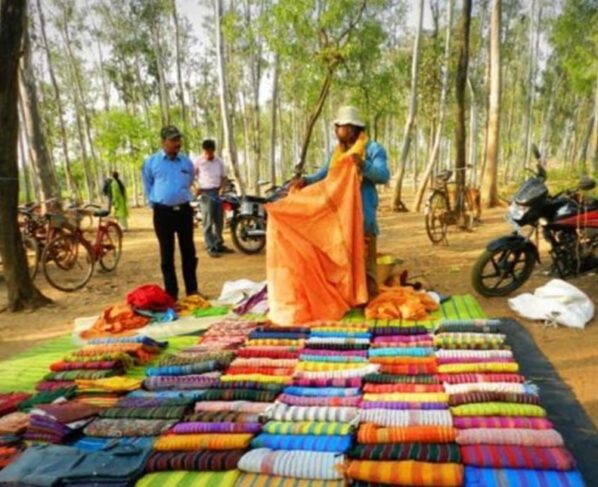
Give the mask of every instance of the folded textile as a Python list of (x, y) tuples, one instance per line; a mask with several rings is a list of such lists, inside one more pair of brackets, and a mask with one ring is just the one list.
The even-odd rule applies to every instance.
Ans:
[(343, 480), (325, 480), (299, 479), (290, 477), (286, 477), (252, 473), (241, 473), (235, 487), (345, 487), (347, 483)]
[(275, 391), (260, 391), (248, 389), (212, 389), (206, 391), (205, 395), (202, 396), (202, 400), (211, 401), (236, 401), (240, 400), (262, 402), (273, 402), (279, 394)]
[(357, 369), (342, 370), (338, 370), (318, 372), (304, 371), (296, 371), (293, 378), (306, 379), (314, 379), (323, 378), (327, 379), (334, 378), (339, 378), (362, 377), (372, 373), (378, 372), (380, 366), (376, 364), (370, 364)]
[(236, 469), (239, 461), (245, 453), (245, 450), (200, 450), (192, 452), (166, 452), (154, 451), (149, 457), (146, 466), (146, 472), (171, 471), (183, 470), (186, 471), (224, 471)]
[(357, 343), (345, 343), (313, 342), (306, 342), (304, 346), (306, 350), (316, 349), (345, 351), (352, 350), (369, 350), (369, 342)]
[(52, 404), (39, 404), (31, 413), (37, 413), (42, 412), (47, 415), (62, 423), (69, 423), (92, 417), (98, 414), (102, 411), (102, 408), (92, 406), (72, 401), (60, 402)]
[(360, 395), (360, 388), (346, 388), (324, 387), (311, 387), (289, 386), (284, 389), (284, 393), (297, 396), (308, 397), (351, 397)]
[(248, 381), (265, 382), (281, 384), (288, 384), (291, 382), (293, 369), (284, 369), (289, 375), (270, 375), (258, 373), (245, 373), (230, 375), (230, 370), (227, 370), (227, 375), (220, 376), (220, 381), (224, 382), (229, 381)]
[(399, 392), (406, 393), (444, 393), (445, 390), (443, 384), (406, 384), (402, 383), (394, 384), (380, 384), (366, 383), (363, 388), (363, 393), (395, 393)]
[(240, 380), (228, 380), (224, 382), (221, 381), (211, 386), (212, 389), (251, 389), (276, 392), (282, 392), (286, 385), (282, 384), (265, 382), (248, 381)]
[(542, 407), (535, 405), (490, 402), (486, 403), (475, 403), (462, 405), (450, 408), (453, 416), (523, 416), (546, 417), (546, 412)]
[(91, 380), (77, 380), (76, 383), (79, 390), (91, 389), (98, 390), (102, 390), (116, 392), (127, 392), (132, 391), (141, 387), (141, 381), (137, 379), (125, 377), (112, 377), (110, 378)]
[(16, 411), (0, 417), (0, 435), (18, 435), (22, 433), (27, 429), (29, 422), (29, 415), (25, 413)]
[(62, 361), (56, 362), (50, 365), (50, 371), (56, 372), (91, 369), (89, 370), (123, 370), (128, 366), (121, 361), (113, 360), (107, 360), (105, 361), (84, 361), (68, 362)]
[(492, 373), (459, 373), (457, 374), (438, 374), (437, 377), (440, 382), (447, 383), (453, 385), (469, 383), (500, 382), (521, 383), (525, 383), (525, 378), (521, 374), (501, 373), (494, 374)]
[(214, 360), (210, 361), (184, 365), (168, 365), (146, 368), (145, 372), (147, 376), (175, 376), (197, 374), (202, 374), (207, 372), (211, 372), (224, 369), (226, 364)]
[(358, 407), (361, 403), (361, 396), (343, 397), (305, 397), (292, 395), (283, 393), (278, 397), (278, 401), (293, 406), (335, 406)]
[(447, 410), (400, 410), (378, 409), (362, 409), (359, 414), (360, 421), (366, 423), (371, 423), (378, 426), (390, 427), (423, 426), (442, 426), (451, 427), (453, 424), (452, 414)]
[(367, 329), (362, 331), (358, 330), (349, 331), (341, 330), (336, 330), (333, 329), (329, 330), (312, 330), (309, 338), (343, 338), (362, 339), (364, 338), (369, 340), (371, 337), (371, 333), (368, 332)]
[(498, 333), (500, 330), (500, 320), (494, 319), (483, 319), (461, 320), (452, 320), (444, 319), (440, 321), (435, 329), (435, 333), (452, 332), (488, 333)]
[(326, 355), (313, 355), (308, 353), (304, 353), (299, 356), (302, 361), (312, 362), (339, 363), (362, 363), (367, 362), (367, 358), (360, 356), (348, 356)]
[(510, 372), (515, 373), (519, 371), (519, 365), (514, 362), (479, 362), (475, 363), (440, 364), (438, 364), (438, 373), (450, 373), (473, 372)]
[(309, 334), (310, 330), (311, 330), (309, 326), (281, 326), (265, 324), (267, 325), (259, 326), (254, 331), (269, 332), (297, 333)]
[(125, 419), (129, 418), (134, 419), (182, 419), (185, 413), (190, 408), (187, 406), (159, 406), (157, 407), (150, 407), (146, 408), (142, 407), (132, 407), (128, 408), (120, 407), (110, 408), (103, 411), (100, 416), (103, 418), (109, 418), (116, 419), (121, 418)]
[(154, 444), (154, 451), (185, 451), (205, 449), (212, 450), (235, 450), (248, 448), (250, 442), (253, 436), (252, 434), (240, 433), (234, 434), (197, 434), (169, 435), (161, 436)]
[(346, 344), (365, 344), (369, 345), (370, 339), (368, 338), (362, 338), (340, 337), (319, 337), (310, 337), (306, 342), (306, 346), (310, 347), (309, 346), (317, 344), (328, 344), (332, 345), (339, 344), (339, 345)]
[(49, 373), (44, 376), (44, 381), (74, 381), (80, 379), (86, 379), (93, 380), (111, 377), (122, 373), (122, 370), (116, 369), (88, 370), (82, 369), (84, 370), (71, 370), (59, 372), (53, 372)]
[(358, 357), (367, 358), (368, 354), (368, 350), (338, 350), (318, 349), (308, 348), (302, 350), (300, 357), (306, 356), (306, 355), (310, 356), (347, 357)]
[(522, 394), (530, 394), (537, 393), (537, 388), (532, 385), (515, 382), (473, 382), (475, 383), (452, 384), (445, 383), (445, 389), (448, 394), (460, 394), (464, 393), (485, 391), (490, 392), (498, 392)]
[(193, 401), (199, 400), (199, 398), (203, 395), (205, 391), (199, 390), (192, 391), (187, 390), (183, 391), (153, 391), (137, 390), (127, 394), (126, 398), (141, 398), (164, 399), (177, 399), (184, 398)]
[(262, 357), (268, 357), (274, 359), (278, 358), (287, 359), (291, 359), (298, 358), (302, 349), (301, 347), (293, 346), (275, 347), (277, 346), (264, 346), (256, 347), (241, 348), (237, 352), (237, 356), (240, 357), (250, 358), (255, 357), (257, 358)]
[(165, 406), (191, 406), (196, 401), (191, 397), (186, 397), (181, 395), (180, 397), (134, 397), (126, 396), (119, 400), (115, 407), (122, 408), (147, 408)]
[(390, 325), (386, 326), (377, 326), (370, 328), (370, 330), (374, 337), (404, 335), (404, 336), (411, 335), (428, 335), (428, 329), (424, 326), (395, 326)]
[(234, 411), (260, 414), (265, 412), (268, 408), (272, 406), (272, 403), (266, 402), (236, 401), (201, 401), (196, 403), (195, 407), (195, 411)]
[(433, 374), (437, 373), (437, 365), (435, 361), (431, 362), (425, 363), (401, 364), (384, 364), (380, 366), (380, 372), (384, 374), (395, 374), (399, 375), (404, 374), (406, 375)]
[(135, 485), (137, 487), (182, 487), (186, 486), (201, 487), (236, 487), (240, 474), (240, 470), (229, 470), (227, 471), (205, 471), (201, 472), (191, 471), (153, 472), (143, 476)]
[(249, 413), (234, 411), (200, 411), (191, 414), (186, 417), (186, 421), (205, 422), (216, 422), (255, 423), (260, 422), (260, 415), (257, 413)]
[(421, 462), (409, 460), (399, 461), (384, 461), (354, 460), (350, 462), (346, 474), (350, 478), (368, 482), (373, 482), (381, 484), (418, 486), (453, 487), (461, 486), (463, 482), (463, 465), (456, 463), (443, 463)]
[(231, 363), (231, 367), (261, 367), (284, 368), (294, 367), (298, 361), (297, 359), (287, 359), (265, 358), (237, 358)]
[(476, 358), (480, 359), (503, 358), (513, 358), (513, 354), (511, 350), (445, 350), (441, 349), (434, 352), (437, 359), (442, 358)]
[(261, 433), (251, 441), (251, 448), (268, 448), (274, 450), (301, 450), (321, 452), (332, 452), (343, 453), (347, 451), (351, 445), (352, 439), (352, 435), (330, 435), (326, 436), (312, 435), (282, 435)]
[(480, 468), (468, 466), (465, 469), (465, 487), (492, 487), (515, 486), (552, 486), (575, 487), (585, 487), (585, 483), (579, 471), (575, 470), (566, 471), (525, 469), (495, 468)]
[(405, 346), (409, 347), (418, 346), (422, 346), (433, 347), (433, 336), (426, 333), (418, 335), (408, 335), (402, 334), (398, 335), (396, 334), (377, 336), (372, 339), (371, 347), (394, 347)]
[(418, 374), (409, 376), (392, 374), (372, 373), (364, 376), (363, 381), (366, 383), (374, 383), (385, 384), (383, 383), (394, 384), (402, 383), (409, 384), (440, 384), (440, 382), (433, 374)]
[(143, 382), (144, 388), (152, 391), (169, 390), (207, 389), (211, 387), (219, 381), (220, 372), (211, 372), (209, 373), (196, 375), (166, 376), (157, 376), (147, 377)]
[(289, 406), (285, 404), (277, 403), (271, 409), (267, 411), (267, 415), (270, 419), (280, 421), (316, 421), (333, 422), (352, 423), (358, 416), (359, 410), (354, 407), (321, 407), (315, 406), (311, 407), (293, 406)]
[(67, 389), (71, 388), (75, 389), (76, 385), (75, 381), (46, 381), (42, 380), (36, 384), (35, 389), (39, 392), (50, 392), (54, 391)]
[[(244, 378), (249, 376), (259, 377), (259, 380), (269, 381), (273, 377), (291, 377), (294, 371), (294, 367), (285, 367), (281, 368), (275, 367), (248, 367), (230, 366), (226, 371), (226, 376), (229, 377), (233, 375), (236, 376), (242, 376), (244, 380), (252, 380)], [(230, 379), (234, 381), (238, 379)]]
[(540, 405), (540, 401), (538, 396), (534, 394), (529, 394), (502, 392), (481, 391), (474, 392), (454, 394), (449, 395), (449, 406), (456, 406), (473, 403), (497, 402)]
[(369, 351), (369, 357), (399, 357), (403, 356), (414, 357), (424, 357), (433, 355), (434, 351), (433, 347), (385, 347), (383, 348), (371, 348)]
[(234, 353), (230, 351), (220, 351), (196, 353), (190, 353), (183, 350), (172, 355), (162, 356), (158, 362), (158, 366), (175, 365), (182, 365), (205, 362), (214, 361), (222, 363), (230, 363), (234, 358)]
[(177, 422), (174, 420), (166, 420), (160, 419), (156, 420), (146, 419), (119, 419), (97, 418), (84, 428), (84, 434), (89, 436), (110, 437), (133, 437), (158, 436), (172, 427)]
[(362, 401), (361, 406), (362, 409), (377, 409), (400, 410), (448, 410), (448, 405), (443, 402), (409, 402), (387, 401)]
[(456, 442), (463, 445), (474, 444), (507, 444), (524, 446), (545, 447), (557, 447), (564, 446), (564, 442), (562, 437), (555, 429), (525, 429), (521, 428), (517, 429), (475, 428), (471, 429), (460, 430), (457, 434)]
[(416, 393), (408, 392), (394, 392), (390, 393), (366, 393), (362, 396), (364, 401), (371, 401), (373, 402), (378, 401), (401, 402), (434, 402), (447, 403), (449, 396), (443, 392)]
[(61, 398), (70, 399), (74, 397), (76, 393), (75, 387), (69, 387), (71, 388), (60, 389), (44, 392), (40, 392), (34, 395), (27, 394), (26, 399), (22, 399), (17, 402), (19, 410), (24, 411), (28, 411), (32, 408), (40, 404), (47, 404), (52, 403)]
[(295, 370), (300, 371), (317, 372), (346, 370), (361, 369), (365, 366), (361, 363), (344, 362), (338, 363), (333, 363), (311, 362), (301, 361), (296, 365)]
[(234, 422), (182, 422), (175, 425), (172, 429), (172, 433), (179, 434), (221, 433), (251, 433), (255, 434), (262, 431), (262, 424), (258, 422), (242, 422), (244, 423)]
[(304, 451), (273, 451), (267, 448), (258, 448), (248, 452), (239, 460), (238, 467), (241, 471), (305, 479), (328, 480), (343, 479), (343, 477), (337, 466), (344, 464), (344, 456), (335, 453)]
[(293, 385), (303, 387), (347, 387), (351, 388), (356, 387), (361, 387), (362, 383), (362, 377), (350, 377), (348, 378), (328, 378), (330, 379), (322, 378), (311, 379), (305, 378), (294, 378)]
[(29, 420), (29, 425), (25, 434), (24, 435), (24, 439), (32, 441), (43, 441), (51, 443), (60, 443), (75, 431), (75, 430), (63, 424), (48, 416), (40, 416), (35, 414), (31, 414)]
[(248, 339), (245, 343), (245, 345), (250, 347), (255, 346), (302, 346), (306, 340), (302, 339), (274, 339)]
[(355, 445), (347, 454), (349, 458), (364, 460), (413, 460), (426, 462), (443, 463), (461, 463), (461, 456), (459, 446), (453, 443), (427, 443), (418, 442), (414, 443), (380, 444)]
[(351, 434), (351, 427), (348, 423), (336, 422), (326, 422), (304, 421), (293, 422), (279, 421), (270, 421), (263, 426), (263, 433), (286, 435), (346, 435)]
[(543, 469), (550, 470), (570, 470), (574, 468), (575, 464), (574, 460), (570, 453), (565, 448), (559, 447), (551, 447), (547, 448), (513, 445), (461, 445), (460, 449), (462, 454), (464, 464), (469, 465), (483, 467), (504, 468), (502, 467), (513, 468)]
[(548, 419), (541, 417), (500, 416), (464, 416), (460, 417), (454, 417), (453, 420), (455, 427), (460, 429), (479, 428), (509, 429), (514, 428), (537, 429), (553, 429), (553, 425)]
[(479, 370), (480, 368), (493, 369), (490, 371), (501, 372), (503, 370), (494, 370), (499, 368), (499, 364), (515, 364), (514, 358), (510, 357), (440, 357), (436, 356), (436, 360), (439, 366), (442, 365), (446, 365), (459, 366), (459, 370), (455, 372), (458, 368), (453, 366), (453, 370), (449, 370), (439, 369), (439, 373), (448, 374), (453, 373), (462, 373), (461, 369), (467, 367), (467, 372), (471, 369), (475, 369), (474, 372), (485, 372), (485, 370)]
[(442, 333), (434, 336), (434, 344), (436, 348), (453, 349), (505, 349), (505, 334), (487, 334), (465, 333)]
[(251, 340), (258, 339), (277, 339), (296, 340), (303, 339), (307, 338), (308, 334), (303, 332), (269, 331), (263, 331), (255, 330), (250, 333), (248, 338)]
[(456, 437), (456, 431), (453, 427), (432, 425), (396, 427), (383, 427), (370, 423), (361, 423), (357, 433), (357, 441), (362, 444), (388, 443), (407, 442), (442, 443), (454, 442)]

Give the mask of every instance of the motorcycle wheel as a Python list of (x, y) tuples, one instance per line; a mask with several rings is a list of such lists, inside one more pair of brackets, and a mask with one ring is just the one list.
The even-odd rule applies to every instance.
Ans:
[(474, 289), (483, 296), (490, 297), (495, 297), (506, 296), (524, 284), (530, 276), (535, 265), (535, 256), (530, 250), (506, 249), (492, 250), (485, 250), (476, 261), (473, 267), (471, 276)]
[(266, 236), (248, 236), (247, 232), (251, 230), (265, 230), (264, 219), (250, 215), (244, 215), (236, 219), (232, 222), (231, 235), (233, 243), (238, 250), (246, 254), (257, 254), (263, 249), (266, 243)]

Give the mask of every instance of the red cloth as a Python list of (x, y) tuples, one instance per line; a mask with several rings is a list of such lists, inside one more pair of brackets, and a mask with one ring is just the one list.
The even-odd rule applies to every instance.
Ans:
[(163, 290), (160, 286), (153, 284), (147, 284), (138, 287), (127, 295), (127, 303), (133, 308), (160, 312), (175, 307), (175, 300)]
[(569, 470), (574, 468), (575, 464), (574, 460), (570, 453), (564, 447), (546, 447), (548, 448), (511, 445), (460, 445), (461, 452), (464, 465), (471, 465), (480, 467), (503, 468), (515, 468), (561, 470)]

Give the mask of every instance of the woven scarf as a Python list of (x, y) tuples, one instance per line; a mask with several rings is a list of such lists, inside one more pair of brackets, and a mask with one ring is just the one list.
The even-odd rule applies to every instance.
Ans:
[(346, 435), (351, 434), (351, 427), (348, 423), (334, 422), (314, 422), (308, 421), (294, 422), (270, 421), (263, 426), (263, 433), (286, 435)]
[(489, 402), (487, 403), (476, 403), (463, 405), (449, 408), (454, 416), (522, 416), (545, 417), (547, 412), (541, 407), (536, 405)]
[(200, 450), (195, 452), (153, 452), (148, 459), (146, 466), (146, 472), (171, 471), (179, 470), (194, 471), (225, 471), (235, 469), (241, 457), (245, 454), (244, 450), (211, 451), (209, 450)]
[(214, 433), (250, 433), (255, 434), (261, 432), (262, 428), (261, 423), (255, 422), (252, 423), (248, 422), (243, 423), (227, 422), (184, 422), (176, 424), (172, 429), (173, 434), (191, 434)]
[(518, 468), (535, 469), (558, 470), (571, 470), (575, 465), (574, 459), (566, 449), (561, 447), (554, 447), (546, 448), (512, 445), (461, 445), (461, 451), (464, 464), (473, 466), (499, 468)]
[(497, 444), (542, 447), (560, 447), (565, 445), (562, 437), (556, 430), (552, 429), (536, 430), (538, 429), (507, 429), (485, 428), (480, 428), (476, 429), (466, 429), (458, 432), (456, 442), (463, 445), (478, 444)]
[(533, 417), (503, 416), (465, 416), (461, 417), (456, 417), (453, 419), (455, 427), (460, 429), (479, 428), (509, 429), (514, 428), (537, 429), (535, 430), (549, 429), (553, 429), (553, 425), (547, 418)]
[(344, 453), (350, 448), (352, 440), (352, 435), (344, 435), (340, 436), (336, 435), (325, 436), (313, 435), (288, 435), (290, 436), (262, 433), (254, 438), (251, 444), (251, 448), (268, 448), (274, 450), (300, 450), (320, 452), (329, 452)]
[(585, 487), (585, 483), (579, 471), (575, 470), (567, 471), (543, 470), (479, 468), (475, 467), (465, 467), (465, 487), (475, 487), (486, 486), (490, 487), (513, 486), (517, 485), (522, 486), (548, 486)]
[(449, 396), (449, 406), (457, 406), (472, 403), (495, 402), (501, 402), (540, 405), (539, 396), (532, 394), (527, 394), (503, 392), (497, 392), (478, 391), (459, 394), (453, 394)]
[(343, 397), (308, 397), (296, 396), (282, 393), (277, 399), (281, 402), (293, 406), (339, 406), (358, 407), (361, 403), (361, 396)]
[(388, 444), (356, 445), (346, 454), (351, 458), (363, 460), (413, 460), (438, 463), (461, 463), (461, 457), (459, 446), (453, 443), (401, 443), (397, 444)]
[(453, 487), (459, 487), (463, 485), (463, 465), (456, 463), (443, 463), (419, 462), (410, 460), (400, 461), (383, 461), (355, 460), (350, 462), (347, 474), (350, 478), (370, 482), (381, 484), (418, 486)]
[(445, 443), (454, 442), (456, 437), (456, 431), (453, 427), (441, 426), (417, 426), (395, 427), (381, 427), (371, 423), (361, 423), (357, 435), (357, 441), (361, 444), (388, 443), (418, 442), (431, 443)]
[(367, 423), (371, 423), (378, 426), (387, 427), (427, 426), (442, 426), (451, 427), (453, 424), (452, 416), (448, 410), (398, 410), (376, 409), (364, 409), (360, 411), (360, 421)]
[(335, 422), (350, 423), (354, 422), (358, 415), (359, 409), (352, 407), (312, 407), (290, 406), (283, 404), (276, 404), (267, 412), (267, 416), (271, 419), (279, 421), (294, 421), (298, 422), (305, 421), (314, 421)]
[(240, 434), (196, 434), (174, 435), (166, 435), (159, 438), (154, 445), (154, 450), (159, 451), (185, 451), (205, 449), (210, 450), (234, 450), (247, 448), (253, 436), (252, 434), (238, 433)]

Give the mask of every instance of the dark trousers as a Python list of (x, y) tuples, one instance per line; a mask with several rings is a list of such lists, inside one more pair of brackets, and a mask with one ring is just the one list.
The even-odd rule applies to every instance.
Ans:
[(159, 205), (155, 205), (153, 209), (153, 221), (155, 232), (159, 242), (160, 250), (161, 267), (166, 292), (174, 298), (178, 300), (178, 286), (174, 263), (175, 239), (175, 234), (177, 235), (182, 264), (183, 277), (187, 295), (198, 292), (196, 270), (198, 261), (193, 238), (193, 212), (190, 204), (184, 204), (176, 209)]
[(203, 226), (204, 241), (205, 245), (208, 250), (218, 251), (223, 244), (223, 206), (218, 195), (218, 189), (202, 190), (201, 199), (202, 222)]

